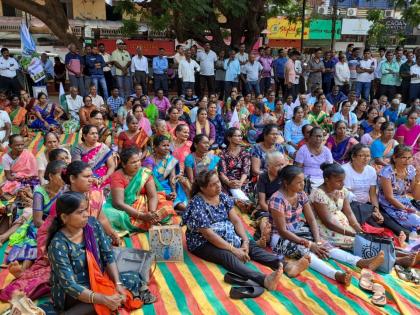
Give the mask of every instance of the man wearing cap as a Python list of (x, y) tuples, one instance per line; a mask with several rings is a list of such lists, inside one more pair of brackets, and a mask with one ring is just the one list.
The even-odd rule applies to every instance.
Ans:
[(165, 55), (165, 49), (163, 48), (159, 48), (159, 55), (153, 58), (153, 63), (152, 61), (153, 66), (154, 84), (154, 91), (156, 95), (159, 89), (162, 89), (164, 91), (164, 95), (167, 96), (168, 94), (168, 80), (167, 76), (168, 66), (168, 61)]
[(132, 84), (130, 75), (131, 57), (128, 51), (124, 49), (125, 45), (124, 41), (120, 39), (116, 40), (117, 49), (113, 51), (112, 56), (111, 54), (111, 59), (116, 70), (115, 74), (118, 86), (123, 98), (128, 97), (131, 93)]

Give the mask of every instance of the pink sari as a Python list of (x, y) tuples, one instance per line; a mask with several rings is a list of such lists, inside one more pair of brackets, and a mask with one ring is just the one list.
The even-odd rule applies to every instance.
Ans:
[(142, 118), (139, 122), (139, 129), (143, 129), (149, 137), (152, 135), (152, 131), (150, 122), (146, 117), (142, 117)]
[(183, 146), (176, 148), (175, 147), (172, 154), (179, 162), (180, 170), (183, 174), (185, 168), (184, 164), (186, 156), (190, 154), (191, 152), (191, 148), (192, 142), (190, 141), (186, 141)]
[[(95, 178), (101, 178), (105, 176), (108, 171), (108, 167), (106, 163), (110, 157), (112, 159), (112, 151), (105, 144), (101, 143), (101, 144), (94, 148), (84, 152), (82, 152), (81, 156), (81, 160), (89, 165), (92, 169)], [(101, 187), (107, 186), (110, 182), (110, 177), (104, 182), (102, 183)]]
[(409, 129), (405, 124), (403, 124), (398, 127), (394, 137), (397, 141), (399, 137), (404, 137), (404, 145), (411, 147), (412, 147), (413, 151), (413, 155), (420, 151), (418, 142), (420, 134), (420, 125), (416, 125)]
[(28, 186), (26, 185), (34, 186), (39, 183), (38, 174), (38, 168), (36, 159), (31, 152), (25, 149), (13, 163), (10, 170), (11, 174), (15, 176), (16, 180), (12, 181), (6, 181), (1, 187), (1, 191), (4, 193), (14, 194), (23, 186)]

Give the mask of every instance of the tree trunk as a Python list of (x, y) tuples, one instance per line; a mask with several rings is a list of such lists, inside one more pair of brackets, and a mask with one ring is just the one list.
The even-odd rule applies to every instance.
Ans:
[(44, 5), (39, 4), (33, 0), (2, 0), (3, 3), (28, 13), (40, 19), (50, 30), (60, 40), (66, 45), (73, 43), (78, 47), (81, 48), (81, 44), (77, 37), (73, 34), (71, 29), (69, 26), (69, 22), (64, 10), (59, 0), (46, 0)]

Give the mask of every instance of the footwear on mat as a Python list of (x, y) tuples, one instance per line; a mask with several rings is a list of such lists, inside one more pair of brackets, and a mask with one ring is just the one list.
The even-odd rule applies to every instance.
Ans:
[(375, 305), (379, 306), (383, 306), (386, 305), (387, 302), (386, 297), (386, 293), (385, 289), (381, 284), (375, 283), (373, 286), (373, 293), (374, 293), (371, 299), (371, 302)]
[(364, 290), (368, 291), (372, 291), (374, 283), (373, 282), (373, 272), (368, 269), (362, 269), (361, 271), (361, 275), (359, 281), (359, 286)]
[(224, 281), (227, 283), (235, 285), (244, 286), (259, 286), (258, 283), (257, 283), (252, 280), (248, 279), (236, 274), (231, 272), (227, 272), (224, 277)]
[(258, 297), (259, 296), (264, 292), (264, 288), (259, 286), (242, 286), (240, 287), (232, 287), (230, 291), (229, 296), (233, 299), (254, 298)]

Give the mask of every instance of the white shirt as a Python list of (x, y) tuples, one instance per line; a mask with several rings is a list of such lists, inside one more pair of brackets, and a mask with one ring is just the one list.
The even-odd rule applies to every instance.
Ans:
[(242, 72), (242, 66), (241, 68), (241, 72), (247, 75), (247, 81), (252, 82), (258, 81), (259, 79), (260, 74), (263, 69), (263, 67), (260, 62), (259, 62), (255, 60), (254, 61), (252, 65), (251, 62), (247, 62), (243, 67), (244, 67), (244, 72)]
[[(374, 78), (374, 73), (362, 72), (364, 73), (357, 73), (357, 81), (360, 82), (371, 82)], [(368, 69), (375, 70), (375, 63), (374, 59), (369, 59), (367, 60), (363, 59), (359, 61), (359, 63), (358, 67)]]
[(296, 75), (295, 79), (294, 84), (299, 84), (300, 75), (301, 75), (303, 70), (302, 68), (302, 64), (300, 60), (296, 60), (294, 63), (295, 67), (295, 71)]
[(184, 82), (195, 82), (195, 77), (194, 75), (195, 71), (199, 71), (200, 67), (197, 63), (197, 62), (192, 59), (191, 58), (189, 63), (186, 59), (180, 62), (178, 69), (178, 75), (183, 81)]
[(97, 94), (94, 98), (90, 93), (89, 96), (90, 96), (92, 100), (92, 104), (94, 105), (99, 109), (106, 104), (104, 102), (103, 97)]
[(350, 70), (346, 61), (345, 63), (338, 62), (335, 66), (334, 77), (335, 84), (340, 86), (344, 85), (344, 82), (348, 82), (350, 79)]
[(209, 76), (213, 76), (215, 73), (215, 63), (218, 59), (216, 54), (214, 51), (210, 50), (207, 54), (205, 51), (202, 51), (198, 52), (197, 57), (197, 61), (201, 62), (200, 63), (200, 74), (202, 75)]
[[(105, 63), (106, 63), (110, 62), (111, 58), (110, 54), (109, 54), (105, 52), (104, 54), (100, 53), (100, 56), (101, 54), (103, 58)], [(105, 72), (111, 71), (111, 68), (109, 66), (105, 66), (103, 69), (104, 73)]]
[[(242, 55), (240, 52), (238, 52), (235, 57), (241, 62), (239, 63), (244, 63), (244, 62), (246, 63), (247, 62), (249, 58), (248, 53), (244, 52)], [(245, 66), (246, 64), (240, 66), (241, 70), (241, 73), (244, 74), (245, 74)], [(256, 59), (255, 61), (257, 61)]]
[(78, 94), (74, 100), (71, 95), (66, 95), (66, 100), (69, 112), (70, 116), (71, 114), (72, 119), (79, 121), (80, 120), (79, 115), (79, 111), (82, 106), (83, 108), (83, 98), (79, 95)]
[(415, 64), (410, 67), (410, 73), (411, 75), (416, 74), (416, 77), (412, 77), (411, 80), (411, 84), (416, 84), (420, 83), (420, 66), (416, 64)]
[(12, 57), (8, 57), (8, 59), (3, 58), (5, 57), (0, 57), (0, 76), (11, 78), (14, 78), (16, 75), (16, 70), (20, 69), (19, 68), (19, 65), (17, 61), (13, 58)]
[(143, 71), (147, 74), (149, 73), (148, 60), (145, 56), (140, 57), (137, 55), (135, 55), (132, 59), (131, 68), (131, 72), (139, 71)]
[[(7, 124), (11, 125), (11, 121), (9, 116), (6, 111), (2, 110), (0, 110), (0, 128), (4, 128), (6, 124)], [(6, 130), (1, 130), (0, 133), (0, 141), (3, 140), (6, 134)]]
[(178, 64), (178, 66), (181, 61), (186, 59), (185, 56), (186, 55), (182, 55), (177, 52), (174, 56), (174, 58), (177, 64)]
[(362, 173), (359, 173), (354, 170), (350, 163), (347, 163), (341, 166), (345, 171), (345, 178), (344, 185), (350, 192), (349, 196), (350, 202), (353, 201), (364, 203), (370, 202), (369, 190), (371, 186), (376, 186), (377, 176), (375, 169), (372, 166), (368, 165), (365, 167)]

